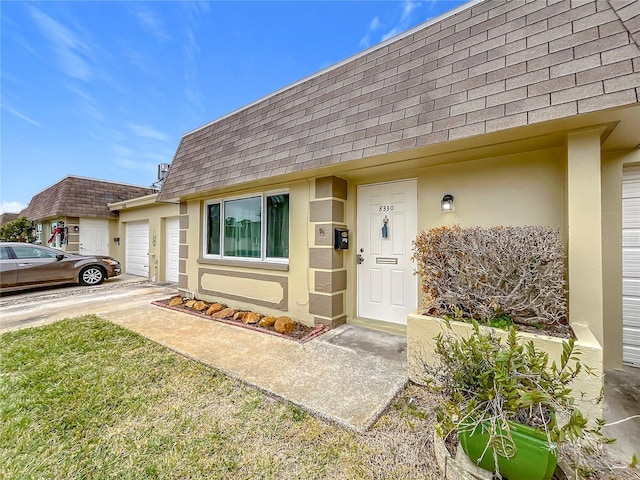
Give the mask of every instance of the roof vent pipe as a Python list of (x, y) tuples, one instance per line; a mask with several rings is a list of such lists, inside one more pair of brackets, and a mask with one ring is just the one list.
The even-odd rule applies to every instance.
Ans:
[(158, 166), (158, 181), (161, 181), (160, 182), (164, 180), (169, 170), (170, 166), (170, 164), (166, 163), (160, 163)]

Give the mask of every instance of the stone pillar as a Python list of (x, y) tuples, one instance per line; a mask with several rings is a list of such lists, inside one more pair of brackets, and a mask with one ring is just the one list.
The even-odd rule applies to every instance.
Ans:
[(570, 323), (587, 325), (601, 345), (603, 345), (603, 277), (602, 244), (601, 137), (603, 129), (595, 128), (569, 133), (567, 139), (567, 203), (568, 249), (569, 315)]
[(344, 267), (343, 251), (334, 249), (334, 229), (339, 227), (346, 228), (345, 221), (345, 212), (347, 193), (347, 182), (341, 178), (330, 176), (315, 179), (315, 194), (314, 199), (310, 201), (310, 219), (314, 232), (314, 245), (309, 247), (309, 265), (314, 277), (314, 285), (313, 290), (310, 294), (309, 313), (313, 314), (315, 323), (322, 323), (332, 328), (346, 322), (345, 309), (345, 293), (347, 282), (347, 273)]

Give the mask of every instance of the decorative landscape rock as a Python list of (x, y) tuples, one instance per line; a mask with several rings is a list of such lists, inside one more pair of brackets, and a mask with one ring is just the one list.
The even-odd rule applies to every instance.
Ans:
[(178, 296), (171, 298), (169, 302), (169, 306), (176, 306), (181, 305), (183, 304), (183, 300), (182, 297)]
[(215, 304), (210, 305), (206, 312), (207, 315), (212, 315), (224, 309), (223, 305), (222, 305), (219, 303), (213, 303)]
[(290, 317), (286, 316), (280, 316), (275, 320), (274, 328), (277, 333), (285, 334), (294, 330), (296, 326), (296, 322), (291, 319)]
[(193, 309), (197, 311), (201, 311), (207, 308), (208, 306), (208, 304), (206, 302), (202, 301), (198, 301), (193, 305)]
[(259, 326), (264, 327), (271, 327), (275, 324), (276, 320), (276, 318), (272, 316), (266, 316), (262, 318), (261, 318), (259, 322), (258, 321)]
[(189, 299), (176, 295), (166, 300), (152, 302), (157, 306), (171, 307), (176, 310), (188, 311), (195, 315), (206, 316), (219, 321), (227, 322), (232, 321), (241, 326), (255, 330), (262, 330), (272, 334), (277, 334), (304, 342), (323, 332), (327, 328), (323, 325), (312, 327), (297, 322), (286, 316), (276, 317), (252, 311), (227, 307), (225, 303), (215, 302), (211, 304), (205, 300)]
[(245, 312), (242, 318), (242, 323), (247, 324), (254, 324), (258, 323), (261, 318), (261, 315), (257, 313), (253, 312)]
[(213, 313), (212, 318), (219, 318), (221, 319), (233, 317), (237, 310), (236, 310), (232, 308), (226, 308), (214, 314)]

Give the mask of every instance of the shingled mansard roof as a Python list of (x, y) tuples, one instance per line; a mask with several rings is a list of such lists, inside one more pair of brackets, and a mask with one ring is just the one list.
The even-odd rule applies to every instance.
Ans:
[(152, 193), (150, 188), (73, 176), (68, 176), (34, 196), (27, 207), (19, 214), (33, 220), (39, 220), (49, 218), (67, 216), (72, 217), (107, 218), (117, 218), (117, 212), (111, 212), (107, 205), (108, 203), (120, 201), (138, 197)]
[(471, 2), (402, 35), (370, 49), (185, 135), (181, 140), (158, 201), (174, 199), (227, 186), (393, 152), (397, 152), (510, 128), (638, 102), (640, 59), (640, 3), (636, 0), (546, 0), (525, 1), (488, 0)]

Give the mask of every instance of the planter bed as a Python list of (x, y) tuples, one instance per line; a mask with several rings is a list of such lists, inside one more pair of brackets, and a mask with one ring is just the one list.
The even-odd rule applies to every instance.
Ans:
[[(587, 326), (579, 324), (571, 324), (576, 340), (576, 346), (580, 354), (580, 361), (591, 369), (595, 375), (590, 377), (585, 371), (581, 372), (575, 380), (572, 387), (576, 405), (591, 421), (602, 417), (602, 403), (594, 404), (593, 400), (599, 397), (603, 386), (603, 363), (602, 348)], [(435, 337), (447, 328), (444, 319), (415, 313), (411, 313), (407, 319), (407, 353), (409, 373), (409, 378), (416, 383), (424, 383), (423, 368), (424, 363), (431, 365), (435, 362)], [(547, 351), (550, 363), (554, 361), (559, 362), (562, 351), (562, 344), (566, 339), (528, 332), (517, 332), (518, 339), (525, 342), (532, 340), (537, 349)], [(471, 324), (458, 321), (449, 321), (454, 333), (464, 337), (469, 336), (473, 330)], [(497, 334), (506, 338), (507, 332), (503, 330), (493, 329)]]
[[(263, 327), (256, 324), (246, 324), (232, 318), (215, 318), (202, 311), (197, 311), (184, 305), (180, 305), (174, 306), (170, 305), (171, 298), (152, 302), (153, 305), (197, 316), (201, 318), (251, 330), (272, 335), (301, 343), (306, 343), (330, 329), (325, 325), (319, 324), (314, 327), (310, 327), (297, 322), (294, 330), (286, 333), (279, 333), (272, 327)], [(238, 310), (236, 311), (249, 312), (244, 310)]]

